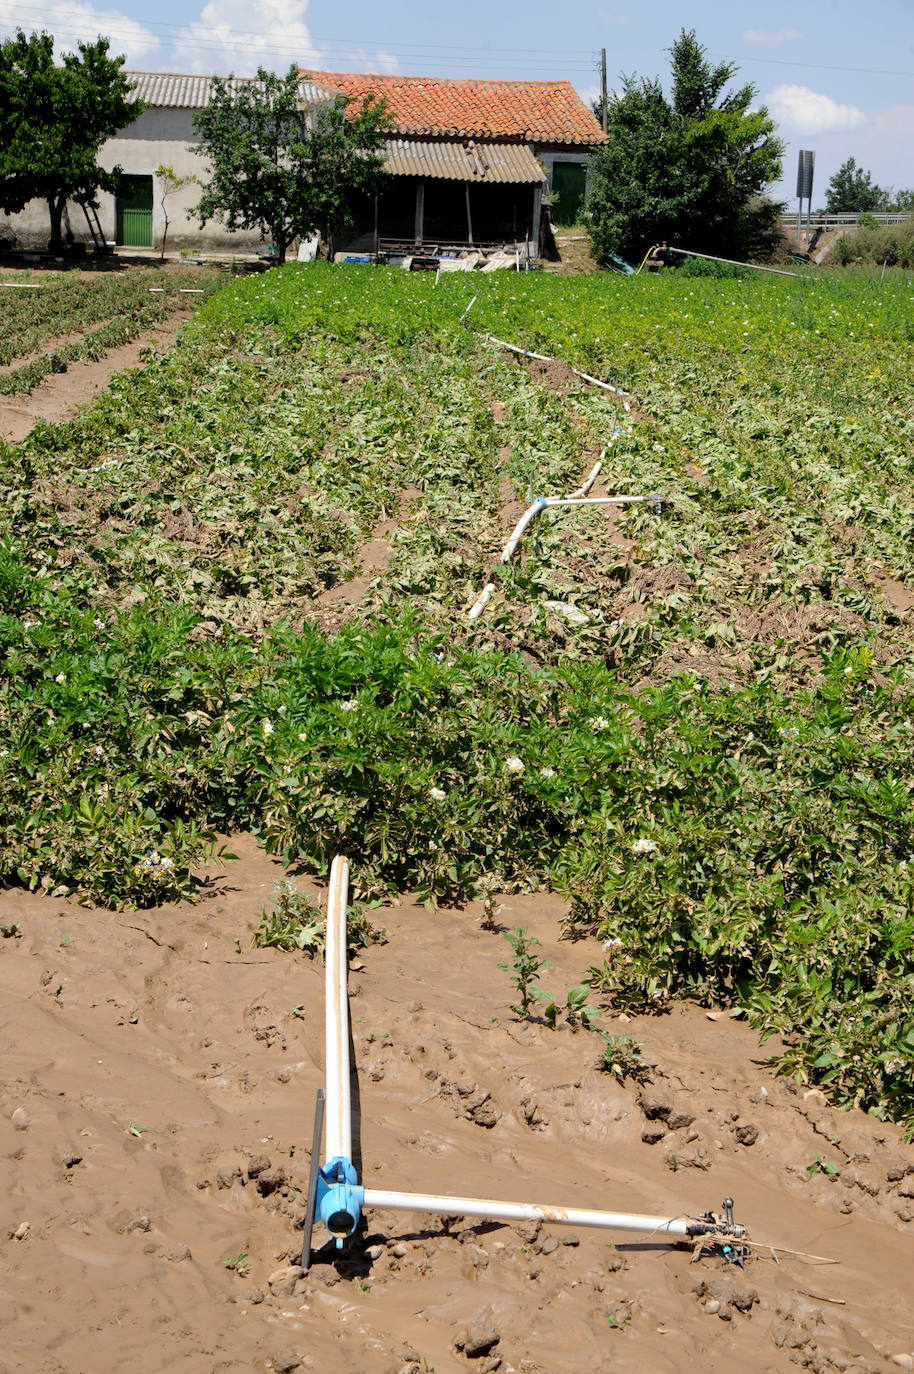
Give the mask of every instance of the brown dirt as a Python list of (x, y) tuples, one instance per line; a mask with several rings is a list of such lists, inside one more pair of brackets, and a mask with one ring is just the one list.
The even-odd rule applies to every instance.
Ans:
[(902, 582), (887, 575), (877, 573), (874, 579), (879, 590), (896, 613), (903, 616), (914, 607), (914, 592)]
[(560, 275), (574, 275), (582, 273), (592, 273), (600, 270), (597, 262), (592, 255), (589, 237), (585, 234), (577, 233), (566, 234), (560, 230), (554, 235), (559, 257), (557, 261), (541, 260), (540, 266), (542, 270)]
[[(914, 1278), (909, 1237), (914, 1215), (914, 1153), (897, 1130), (858, 1113), (835, 1113), (820, 1094), (776, 1077), (749, 1027), (684, 1003), (665, 1016), (628, 1022), (604, 1012), (607, 1029), (636, 1035), (653, 1065), (653, 1082), (641, 1088), (595, 1070), (596, 1036), (513, 1021), (503, 939), (481, 928), (479, 910), (429, 912), (409, 900), (376, 914), (391, 938), (352, 961), (350, 989), (357, 1076), (355, 1132), (366, 1182), (379, 1186), (678, 1215), (716, 1209), (728, 1194), (754, 1239), (839, 1260), (833, 1266), (758, 1249), (743, 1273), (718, 1256), (692, 1257), (656, 1237), (477, 1224), (382, 1212), (368, 1215), (369, 1238), (339, 1264), (325, 1247), (307, 1278), (274, 1273), (298, 1254), (314, 1095), (322, 1076), (323, 1001), (320, 963), (248, 946), (278, 867), (243, 835), (231, 841), (241, 859), (211, 881), (197, 906), (115, 914), (17, 890), (0, 893), (0, 922), (20, 924), (22, 936), (0, 940), (4, 1080), (0, 1092), (0, 1147), (5, 1169), (0, 1215), (0, 1371), (48, 1374), (200, 1374), (301, 1369), (350, 1374), (493, 1372), (532, 1374), (704, 1370), (775, 1374), (795, 1368), (873, 1374), (914, 1349)], [(565, 990), (601, 955), (595, 941), (558, 942), (558, 898), (507, 897), (498, 920), (531, 928), (554, 963), (545, 985)], [(461, 1331), (479, 1326), (499, 1337), (494, 1351), (470, 1357), (454, 1348)], [(841, 1171), (807, 1176), (818, 1153)], [(224, 1261), (247, 1254), (249, 1273), (231, 1272)]]
[[(419, 487), (409, 484), (397, 497), (398, 516), (383, 520), (372, 530), (371, 537), (357, 550), (356, 557), (362, 571), (360, 575), (334, 585), (319, 595), (316, 604), (322, 608), (337, 608), (341, 611), (358, 606), (373, 581), (386, 571), (393, 553), (390, 540), (398, 527), (408, 516), (411, 503), (424, 495)], [(330, 624), (321, 610), (317, 616), (324, 628), (334, 631), (353, 617), (354, 611), (344, 615), (338, 623)]]
[(177, 308), (169, 319), (145, 331), (135, 340), (112, 349), (102, 359), (77, 361), (69, 365), (67, 371), (49, 376), (27, 396), (0, 396), (0, 439), (16, 444), (26, 437), (37, 422), (58, 423), (70, 419), (105, 390), (114, 374), (141, 365), (143, 352), (151, 348), (160, 356), (171, 347), (181, 326), (194, 312), (193, 307)]

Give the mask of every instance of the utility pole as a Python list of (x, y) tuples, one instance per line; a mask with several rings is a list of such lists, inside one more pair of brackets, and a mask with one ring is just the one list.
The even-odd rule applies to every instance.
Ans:
[(604, 134), (607, 132), (607, 71), (606, 50), (605, 47), (601, 49), (601, 98), (602, 120), (602, 127)]

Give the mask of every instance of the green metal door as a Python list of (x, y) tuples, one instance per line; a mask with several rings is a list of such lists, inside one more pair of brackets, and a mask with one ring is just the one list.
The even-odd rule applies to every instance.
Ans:
[(556, 161), (553, 165), (552, 182), (553, 207), (552, 216), (554, 223), (564, 226), (577, 224), (585, 195), (586, 171), (584, 164), (578, 163)]
[(116, 241), (119, 246), (152, 247), (153, 179), (151, 175), (125, 175), (121, 178), (116, 199)]

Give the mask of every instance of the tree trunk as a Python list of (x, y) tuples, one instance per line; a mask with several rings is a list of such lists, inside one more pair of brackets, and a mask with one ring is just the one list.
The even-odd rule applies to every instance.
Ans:
[(48, 197), (47, 201), (49, 210), (51, 234), (49, 244), (49, 251), (53, 253), (62, 251), (63, 244), (62, 239), (62, 220), (66, 197), (62, 195), (57, 197)]

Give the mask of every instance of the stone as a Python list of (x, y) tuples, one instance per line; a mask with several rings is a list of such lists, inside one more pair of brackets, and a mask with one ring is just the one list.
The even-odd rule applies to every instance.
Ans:
[(672, 1106), (666, 1099), (654, 1092), (646, 1091), (639, 1094), (638, 1103), (643, 1113), (648, 1120), (661, 1120), (666, 1121), (671, 1114)]
[(665, 1137), (667, 1133), (667, 1128), (661, 1121), (654, 1121), (644, 1127), (641, 1133), (641, 1140), (645, 1143), (653, 1145), (657, 1143)]
[(382, 1245), (376, 1244), (367, 1248), (365, 1252), (366, 1256), (370, 1261), (374, 1262), (381, 1258), (384, 1253), (384, 1248)]
[(747, 1123), (737, 1127), (735, 1133), (738, 1143), (745, 1146), (752, 1146), (757, 1142), (759, 1135), (759, 1130), (755, 1125)]
[(30, 1119), (25, 1109), (21, 1107), (17, 1107), (12, 1113), (10, 1119), (15, 1130), (20, 1131), (27, 1131), (30, 1125)]
[(907, 1353), (897, 1353), (890, 1358), (892, 1362), (896, 1367), (909, 1371), (914, 1370), (914, 1356)]
[(499, 1333), (494, 1324), (491, 1312), (481, 1315), (468, 1329), (463, 1338), (463, 1349), (466, 1356), (473, 1359), (489, 1354), (500, 1339)]
[(558, 1249), (559, 1242), (555, 1236), (549, 1235), (542, 1237), (536, 1246), (537, 1252), (542, 1255), (549, 1255)]
[(499, 1114), (490, 1102), (484, 1102), (471, 1111), (470, 1115), (473, 1121), (478, 1125), (486, 1129), (491, 1129), (496, 1125), (499, 1119)]
[(261, 1305), (265, 1300), (265, 1294), (261, 1288), (253, 1288), (248, 1295), (246, 1300), (252, 1305)]
[(266, 1156), (262, 1154), (258, 1154), (249, 1158), (247, 1165), (247, 1175), (249, 1179), (255, 1179), (262, 1173), (271, 1168), (271, 1160)]
[(287, 1348), (273, 1357), (273, 1368), (276, 1374), (291, 1374), (300, 1367), (302, 1362), (299, 1353), (293, 1348)]
[(392, 1254), (398, 1258), (405, 1258), (409, 1253), (409, 1246), (403, 1242), (399, 1242), (392, 1247)]
[(715, 1315), (719, 1313), (721, 1306), (719, 1300), (711, 1298), (703, 1304), (703, 1310), (710, 1315)]
[(262, 1196), (268, 1196), (282, 1186), (286, 1182), (284, 1169), (280, 1165), (261, 1170), (256, 1177), (256, 1186), (258, 1193)]
[(292, 1264), (280, 1267), (271, 1274), (268, 1279), (268, 1285), (273, 1296), (287, 1296), (291, 1295), (298, 1279), (304, 1276), (304, 1269), (299, 1265)]
[(672, 1110), (667, 1118), (667, 1125), (670, 1130), (675, 1130), (684, 1129), (692, 1125), (694, 1118), (692, 1114), (679, 1110)]

